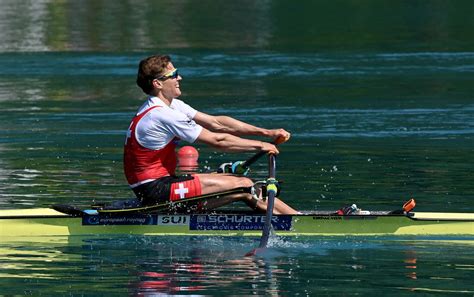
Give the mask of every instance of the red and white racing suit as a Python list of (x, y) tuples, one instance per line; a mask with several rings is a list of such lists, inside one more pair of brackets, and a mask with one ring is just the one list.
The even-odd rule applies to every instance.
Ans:
[(197, 111), (179, 99), (173, 99), (171, 105), (167, 105), (157, 97), (149, 97), (147, 101), (142, 105), (132, 120), (128, 130), (124, 148), (124, 172), (130, 186), (143, 201), (175, 200), (201, 195), (201, 186), (197, 176), (174, 177), (177, 163), (175, 150), (177, 141), (181, 139), (190, 143), (194, 142), (202, 131), (202, 127), (193, 121)]

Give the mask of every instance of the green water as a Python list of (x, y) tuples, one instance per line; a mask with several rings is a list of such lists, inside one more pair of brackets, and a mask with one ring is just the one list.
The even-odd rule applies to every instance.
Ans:
[[(144, 97), (134, 83), (138, 60), (155, 52), (170, 53), (183, 78), (181, 98), (204, 113), (229, 115), (263, 127), (282, 127), (292, 132), (292, 140), (283, 146), (277, 161), (277, 176), (284, 181), (282, 198), (297, 209), (337, 209), (353, 202), (366, 209), (394, 209), (413, 196), (420, 211), (472, 212), (474, 152), (474, 38), (474, 6), (471, 1), (297, 1), (59, 1), (3, 1), (0, 17), (0, 209), (43, 207), (56, 203), (84, 204), (132, 197), (122, 173), (122, 147), (128, 123)], [(426, 295), (473, 294), (473, 255), (470, 241), (451, 243), (406, 240), (337, 238), (323, 239), (275, 239), (268, 256), (248, 260), (240, 256), (257, 244), (257, 239), (107, 238), (69, 243), (1, 243), (0, 294), (42, 294), (102, 295), (107, 292), (132, 295), (162, 292), (170, 294), (312, 295), (409, 294), (413, 291)], [(200, 145), (200, 172), (214, 170), (220, 163), (249, 157), (220, 153)], [(251, 177), (264, 178), (267, 165), (262, 161), (252, 168)]]

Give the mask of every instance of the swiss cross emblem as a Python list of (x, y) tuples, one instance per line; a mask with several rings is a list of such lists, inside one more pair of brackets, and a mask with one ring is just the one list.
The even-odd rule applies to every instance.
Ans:
[(181, 199), (185, 198), (185, 196), (188, 192), (189, 194), (189, 189), (185, 187), (183, 183), (179, 183), (178, 186), (178, 188), (174, 190), (174, 194), (179, 195), (180, 200)]

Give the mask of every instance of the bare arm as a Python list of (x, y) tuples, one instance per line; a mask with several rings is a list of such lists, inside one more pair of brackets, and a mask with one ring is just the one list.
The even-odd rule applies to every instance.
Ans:
[(277, 149), (273, 144), (256, 140), (245, 139), (226, 133), (215, 133), (203, 128), (203, 129), (197, 139), (197, 141), (204, 143), (213, 147), (220, 150), (228, 152), (241, 152), (264, 151), (271, 151), (276, 154), (279, 153)]
[(283, 137), (284, 139), (288, 139), (291, 134), (283, 129), (268, 129), (257, 127), (227, 116), (214, 116), (206, 114), (198, 111), (194, 118), (195, 122), (209, 130), (213, 132), (220, 133), (226, 133), (231, 134), (237, 136), (249, 135), (260, 136), (268, 137), (274, 140), (279, 137)]

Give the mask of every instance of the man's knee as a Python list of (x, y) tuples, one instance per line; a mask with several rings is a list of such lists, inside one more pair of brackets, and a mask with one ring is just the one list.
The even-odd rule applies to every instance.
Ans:
[(252, 180), (246, 177), (239, 177), (239, 186), (237, 187), (252, 187), (254, 183), (253, 182)]

